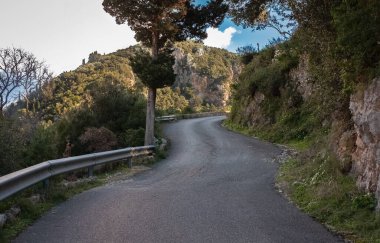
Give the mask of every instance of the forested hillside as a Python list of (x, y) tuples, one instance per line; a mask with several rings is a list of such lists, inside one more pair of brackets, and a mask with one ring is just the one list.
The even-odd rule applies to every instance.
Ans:
[[(4, 118), (0, 122), (1, 146), (0, 173), (3, 174), (50, 159), (101, 151), (131, 146), (139, 146), (144, 144), (146, 100), (146, 88), (139, 78), (133, 71), (131, 60), (139, 57), (139, 51), (147, 51), (142, 47), (138, 45), (105, 55), (94, 52), (90, 54), (76, 70), (63, 73), (45, 83), (28, 96), (28, 106), (22, 97), (7, 107)], [(223, 110), (227, 108), (231, 84), (236, 82), (240, 66), (239, 58), (235, 55), (221, 49), (207, 47), (193, 42), (177, 43), (173, 50), (175, 59), (174, 71), (177, 75), (177, 80), (173, 86), (159, 89), (157, 93), (157, 114), (189, 113), (194, 112)], [(69, 155), (65, 152), (68, 142), (72, 145)], [(207, 70), (211, 66), (212, 74)]]
[(374, 211), (376, 207), (379, 208), (380, 190), (380, 57), (380, 3), (376, 1), (306, 1), (302, 4), (296, 4), (292, 1), (279, 1), (283, 4), (288, 4), (292, 19), (296, 21), (297, 25), (289, 39), (278, 44), (269, 45), (263, 51), (252, 50), (242, 54), (247, 64), (243, 69), (238, 84), (234, 86), (232, 111), (228, 121), (229, 127), (278, 143), (284, 143), (298, 149), (298, 155), (284, 164), (279, 175), (279, 184), (302, 209), (329, 225), (334, 230), (349, 232), (373, 242), (380, 239), (380, 222)]

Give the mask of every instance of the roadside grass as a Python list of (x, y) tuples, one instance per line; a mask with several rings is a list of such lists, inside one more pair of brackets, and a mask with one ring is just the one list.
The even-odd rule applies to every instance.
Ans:
[(332, 231), (342, 235), (347, 239), (357, 242), (380, 242), (380, 214), (375, 212), (377, 201), (373, 194), (365, 194), (359, 191), (355, 184), (355, 180), (350, 176), (342, 174), (339, 169), (339, 162), (329, 156), (318, 155), (316, 158), (306, 161), (299, 158), (291, 158), (281, 165), (277, 178), (277, 185), (300, 209), (324, 224)]
[[(333, 157), (331, 152), (325, 148), (327, 143), (323, 142), (322, 136), (314, 136), (313, 138), (293, 139), (289, 141), (279, 141), (284, 145), (297, 150), (298, 154), (292, 158), (289, 158), (281, 164), (276, 180), (276, 186), (296, 205), (303, 211), (322, 223), (331, 231), (342, 236), (346, 239), (359, 243), (380, 243), (380, 213), (375, 211), (377, 203), (376, 199), (373, 194), (366, 194), (360, 191), (356, 185), (353, 177), (343, 172), (341, 163)], [(250, 136), (252, 136), (272, 142), (279, 142), (269, 139), (268, 130), (263, 129), (259, 131), (236, 125), (226, 120), (223, 125), (230, 130)]]
[[(111, 166), (107, 165), (105, 170), (94, 172), (95, 176), (87, 179), (83, 179), (68, 186), (63, 183), (65, 178), (66, 179), (74, 174), (73, 173), (66, 175), (57, 176), (50, 179), (49, 188), (44, 188), (41, 182), (34, 186), (14, 195), (7, 199), (0, 202), (0, 212), (4, 212), (14, 206), (20, 207), (21, 211), (14, 219), (9, 222), (8, 221), (0, 231), (0, 242), (10, 242), (19, 234), (39, 218), (53, 207), (65, 201), (78, 194), (93, 188), (104, 185), (115, 176), (122, 174), (123, 175), (132, 175), (130, 170), (125, 163), (115, 163)], [(143, 164), (149, 166), (166, 157), (166, 151), (159, 151), (158, 149), (154, 160), (147, 160), (149, 161)], [(38, 203), (34, 203), (29, 199), (34, 195), (40, 195), (41, 199)], [(80, 171), (79, 175), (84, 175), (86, 171)]]
[(227, 119), (222, 124), (224, 127), (232, 131), (234, 131), (243, 134), (247, 136), (251, 136), (256, 138), (274, 143), (280, 143), (290, 148), (294, 149), (298, 151), (304, 151), (308, 149), (313, 144), (313, 140), (310, 138), (297, 139), (293, 139), (288, 141), (278, 141), (277, 139), (273, 139), (273, 133), (275, 133), (275, 131), (268, 131), (268, 129), (256, 129), (250, 128), (236, 124), (235, 124)]

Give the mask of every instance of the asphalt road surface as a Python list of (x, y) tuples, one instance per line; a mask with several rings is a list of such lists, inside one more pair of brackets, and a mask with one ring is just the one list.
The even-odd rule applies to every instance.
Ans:
[(178, 121), (165, 125), (164, 132), (171, 142), (170, 155), (152, 169), (130, 179), (93, 189), (82, 193), (54, 208), (18, 237), (14, 242), (46, 242), (50, 243), (61, 242), (132, 242), (138, 243), (153, 242), (209, 242), (222, 243), (255, 242), (259, 243), (280, 242), (296, 243), (301, 242), (341, 242), (338, 238), (308, 216), (302, 213), (274, 189), (274, 180), (278, 164), (272, 160), (282, 152), (273, 145), (228, 131), (219, 125), (224, 117), (213, 117)]

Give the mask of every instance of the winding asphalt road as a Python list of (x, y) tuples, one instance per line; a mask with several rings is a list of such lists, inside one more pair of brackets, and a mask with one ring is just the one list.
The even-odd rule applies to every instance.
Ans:
[(341, 242), (323, 227), (298, 210), (274, 189), (274, 179), (278, 165), (272, 160), (282, 152), (273, 145), (228, 131), (219, 125), (223, 117), (211, 117), (174, 122), (166, 125), (164, 129), (165, 134), (171, 141), (171, 148), (168, 158), (158, 164), (152, 169), (128, 180), (122, 181), (87, 191), (54, 208), (18, 237), (14, 242), (92, 242), (133, 242), (137, 243), (152, 242), (213, 242), (220, 243), (255, 242), (259, 243), (280, 242), (296, 243), (301, 242)]

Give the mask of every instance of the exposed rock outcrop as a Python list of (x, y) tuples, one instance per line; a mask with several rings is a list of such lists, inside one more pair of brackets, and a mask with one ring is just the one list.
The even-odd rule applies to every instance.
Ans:
[[(371, 84), (363, 91), (360, 91), (351, 96), (350, 109), (352, 113), (352, 118), (354, 122), (355, 131), (357, 135), (356, 138), (356, 149), (352, 157), (354, 162), (353, 165), (353, 172), (358, 176), (357, 181), (358, 186), (367, 191), (376, 193), (377, 198), (380, 199), (380, 78), (378, 78), (373, 80)], [(380, 200), (378, 200), (378, 210), (380, 207)]]
[(225, 50), (211, 47), (208, 47), (198, 43), (189, 42), (185, 42), (177, 45), (177, 46), (174, 52), (175, 60), (175, 64), (174, 69), (177, 76), (174, 86), (179, 88), (182, 92), (189, 88), (202, 105), (206, 104), (213, 105), (217, 107), (225, 107), (230, 99), (231, 93), (231, 85), (238, 80), (242, 68), (238, 56)]
[(297, 90), (301, 95), (304, 100), (306, 100), (312, 95), (313, 89), (314, 88), (311, 82), (311, 80), (309, 72), (309, 56), (306, 54), (300, 56), (298, 66), (290, 71), (290, 75), (291, 79), (295, 82), (297, 89)]
[(269, 123), (268, 118), (266, 118), (263, 114), (261, 110), (261, 104), (265, 99), (265, 95), (260, 92), (256, 92), (246, 108), (245, 114), (249, 114), (248, 123), (250, 127), (252, 127), (262, 125)]

